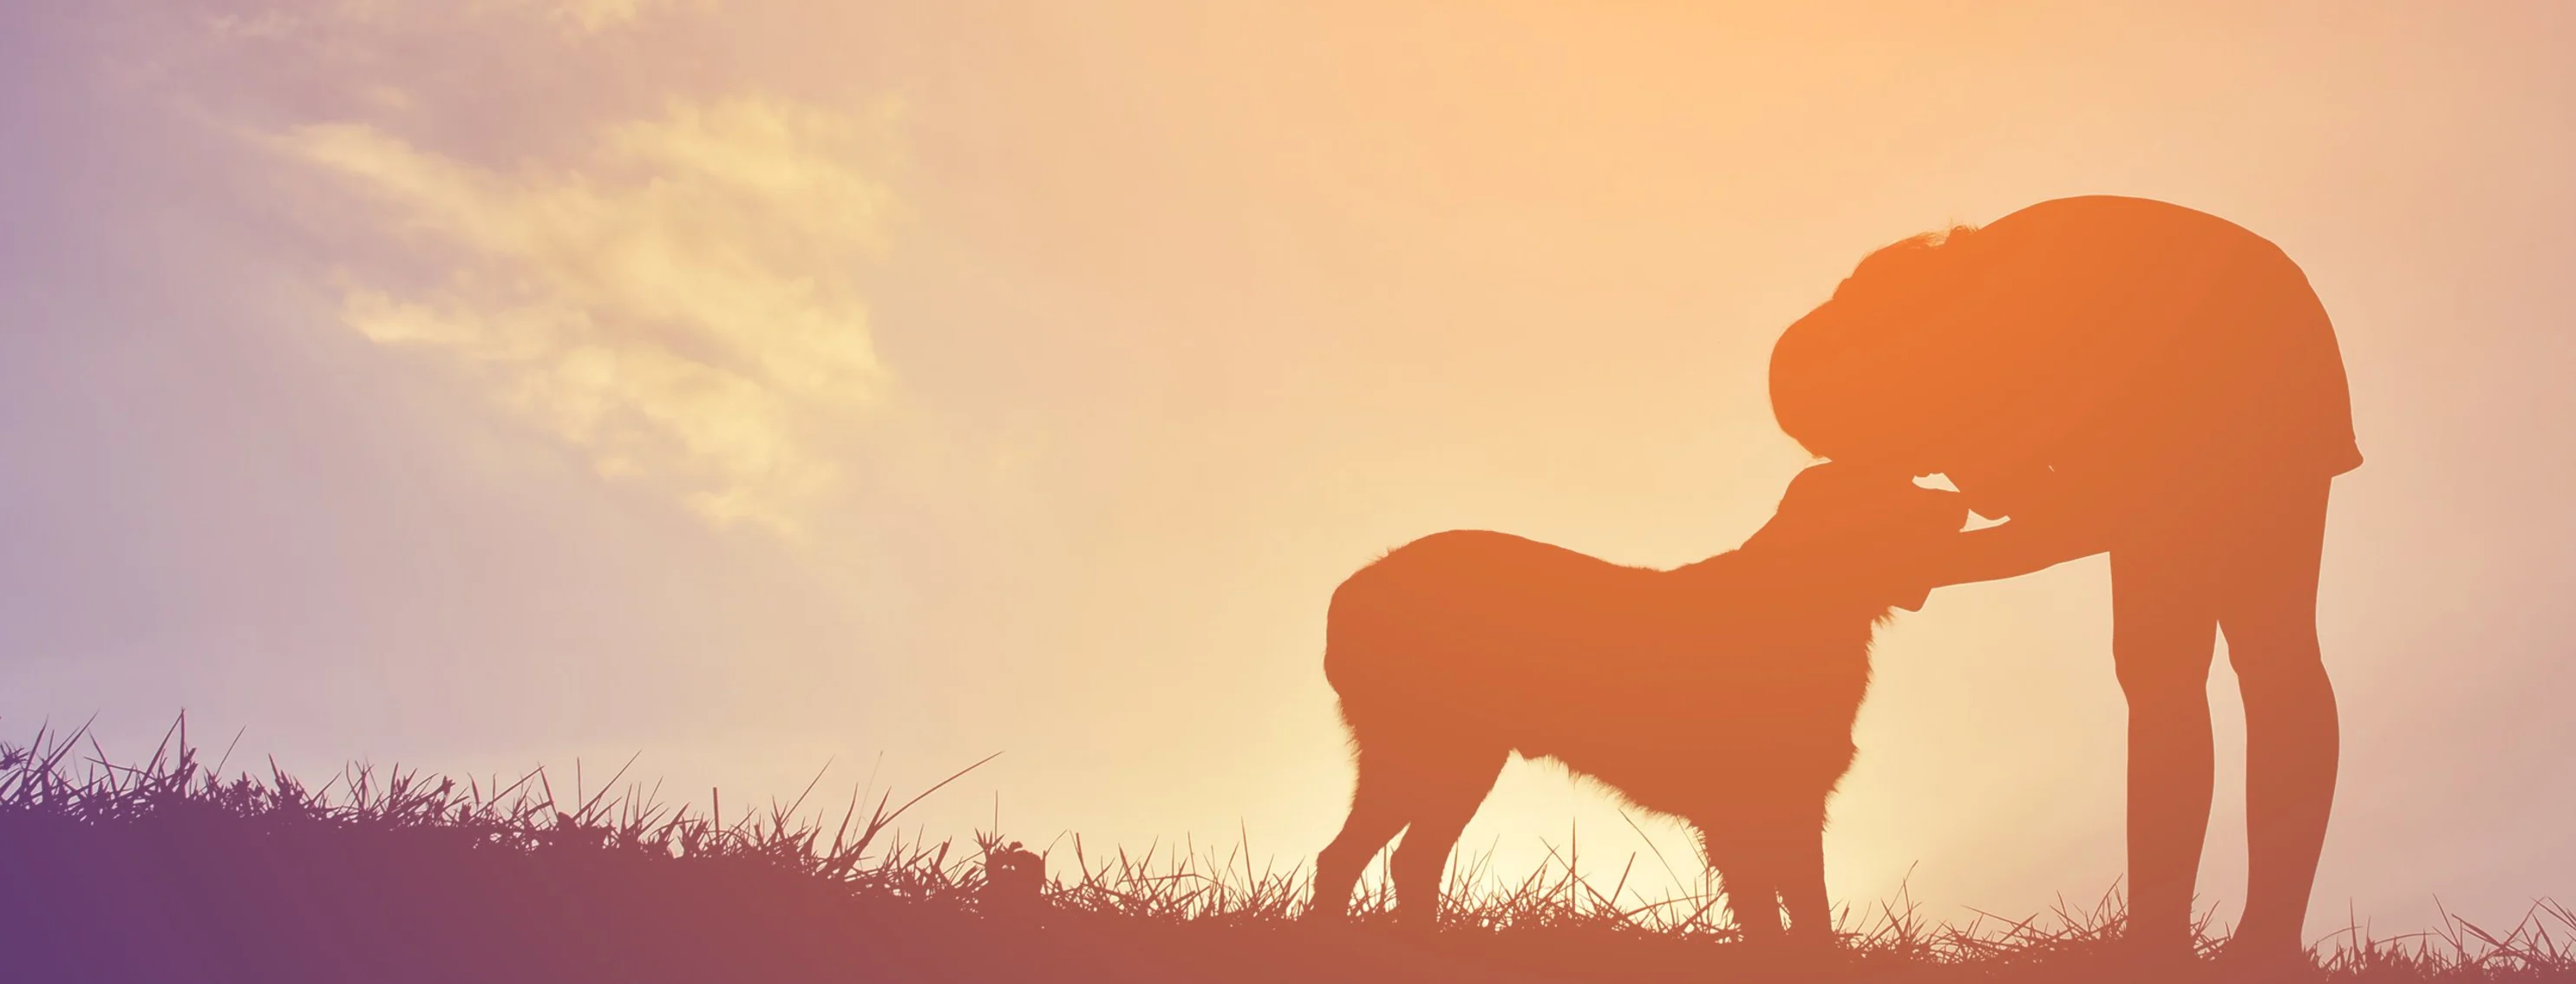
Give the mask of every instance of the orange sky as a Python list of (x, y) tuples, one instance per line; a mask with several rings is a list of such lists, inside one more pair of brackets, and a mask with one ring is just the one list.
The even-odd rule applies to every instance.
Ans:
[[(847, 4), (679, 0), (345, 0), (291, 5), (228, 0), (174, 14), (140, 2), (0, 16), (0, 461), (0, 730), (91, 714), (130, 752), (178, 710), (310, 773), (352, 756), (474, 772), (642, 757), (672, 789), (790, 794), (830, 758), (825, 784), (922, 785), (996, 749), (1005, 756), (920, 809), (933, 834), (1000, 819), (1014, 837), (1137, 845), (1189, 835), (1302, 861), (1338, 824), (1349, 777), (1319, 658), (1324, 600), (1340, 578), (1394, 544), (1447, 527), (1501, 528), (1626, 562), (1674, 565), (1736, 544), (1805, 459), (1772, 425), (1761, 384), (1768, 345), (1876, 244), (2071, 193), (2144, 194), (2218, 213), (2274, 239), (2304, 264), (2340, 329), (2367, 466), (2337, 483), (2320, 617), (2347, 724), (2346, 770), (2311, 929), (2359, 914), (2408, 931), (2450, 908), (2489, 919), (2576, 884), (2565, 781), (2576, 565), (2568, 264), (2576, 211), (2576, 76), (2557, 52), (2576, 24), (2558, 5), (1786, 4), (1685, 13), (1678, 4)], [(1889, 629), (1827, 850), (1838, 900), (1882, 899), (1905, 877), (1935, 912), (2024, 912), (2103, 890), (2119, 872), (2120, 703), (2109, 668), (2106, 575), (2098, 560), (2003, 584), (1948, 589)], [(1577, 822), (1588, 858), (1641, 849), (1610, 805), (1551, 770), (1515, 764), (1467, 837), (1517, 871)], [(2241, 891), (2241, 799), (2224, 764), (2203, 893), (2225, 906)], [(2217, 674), (2223, 764), (2238, 738), (2231, 678)]]

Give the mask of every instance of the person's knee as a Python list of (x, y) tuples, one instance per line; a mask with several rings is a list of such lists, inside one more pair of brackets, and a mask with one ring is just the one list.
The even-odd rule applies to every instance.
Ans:
[(2205, 651), (2195, 658), (2168, 653), (2158, 653), (2151, 656), (2128, 654), (2117, 659), (2116, 674), (2124, 695), (2133, 709), (2173, 707), (2179, 709), (2205, 705), (2210, 655)]
[(2115, 613), (2113, 652), (2117, 678), (2133, 705), (2142, 700), (2170, 700), (2204, 693), (2216, 643), (2216, 620), (2203, 617), (2123, 618)]
[(2155, 725), (2161, 727), (2187, 727), (2196, 722), (2206, 722), (2211, 714), (2205, 687), (2186, 687), (2175, 682), (2160, 680), (2151, 685), (2128, 685), (2123, 688), (2125, 701), (2131, 720), (2135, 723)]
[(2254, 700), (2266, 695), (2311, 692), (2330, 686), (2315, 634), (2311, 632), (2253, 636), (2241, 641), (2230, 639), (2229, 662), (2239, 682), (2240, 689)]

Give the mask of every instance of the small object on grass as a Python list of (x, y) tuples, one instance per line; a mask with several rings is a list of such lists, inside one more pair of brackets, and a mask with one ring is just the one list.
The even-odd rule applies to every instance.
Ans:
[(1044, 882), (1044, 863), (1042, 857), (1025, 849), (1022, 843), (1014, 841), (1004, 846), (988, 851), (984, 866), (985, 881), (980, 894), (989, 914), (1005, 918), (1028, 918), (1038, 909)]

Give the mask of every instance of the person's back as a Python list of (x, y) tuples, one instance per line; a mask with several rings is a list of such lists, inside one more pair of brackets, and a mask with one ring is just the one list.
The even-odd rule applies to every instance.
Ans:
[[(2340, 352), (2325, 312), (2297, 265), (2269, 241), (2225, 219), (2169, 203), (2121, 196), (2087, 196), (2042, 202), (1988, 223), (1896, 244), (1866, 259), (1829, 302), (1787, 330), (1774, 352), (1774, 405), (1820, 375), (1858, 376), (1881, 382), (1838, 387), (1844, 405), (1805, 411), (1812, 417), (1870, 418), (1901, 412), (1918, 420), (1916, 441), (1993, 472), (2051, 471), (2070, 492), (2156, 494), (2160, 487), (2218, 475), (2241, 477), (2271, 472), (2330, 477), (2360, 464)], [(1783, 406), (1781, 424), (1790, 431), (1852, 429), (1842, 420), (1799, 421)]]

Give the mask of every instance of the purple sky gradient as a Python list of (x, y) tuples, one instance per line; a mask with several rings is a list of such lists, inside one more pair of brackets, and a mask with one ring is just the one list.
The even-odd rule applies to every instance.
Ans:
[[(517, 0), (468, 18), (422, 16), (413, 5), (229, 5), (242, 25), (287, 10), (299, 26), (265, 39), (145, 3), (0, 7), (0, 734), (96, 717), (111, 753), (141, 754), (174, 714), (311, 774), (358, 757), (473, 773), (643, 756), (672, 789), (790, 795), (828, 758), (834, 784), (921, 785), (997, 749), (1003, 760), (923, 807), (925, 830), (959, 834), (1000, 810), (1014, 837), (1136, 843), (1188, 834), (1302, 860), (1337, 823), (1348, 779), (1319, 663), (1323, 601), (1338, 577), (1406, 538), (1458, 525), (1504, 528), (1635, 563), (1678, 563), (1738, 542), (1801, 461), (1762, 409), (1760, 356), (1871, 245), (2063, 194), (2102, 190), (2165, 197), (2231, 217), (2277, 240), (2306, 266), (2342, 332), (2367, 466), (2338, 484), (2322, 620), (2348, 723), (2345, 779), (2312, 929), (2359, 913), (2410, 931), (2433, 909), (2509, 918), (2533, 895), (2576, 896), (2567, 702), (2576, 691), (2575, 333), (2576, 83), (2561, 6), (1999, 6), (1955, 23), (1862, 4), (1661, 22), (1509, 4), (1378, 18), (1359, 5), (1204, 8), (651, 4), (596, 31)], [(795, 404), (771, 437), (834, 468), (830, 488), (796, 505), (797, 538), (709, 522), (683, 505), (685, 453), (605, 476), (599, 448), (534, 425), (461, 361), (353, 331), (352, 289), (468, 305), (495, 297), (455, 278), (560, 275), (530, 258), (478, 255), (366, 184), (278, 149), (300, 126), (359, 123), (500, 188), (649, 194), (593, 157), (605, 128), (729, 98), (867, 116), (893, 104), (888, 150), (843, 162), (891, 190), (881, 253), (846, 270), (865, 302), (863, 341), (888, 377), (847, 419)], [(1891, 630), (1830, 848), (1837, 893), (1875, 898), (1920, 860), (1915, 897), (2010, 912), (2101, 890), (2118, 871), (2117, 711), (2097, 561), (2002, 585), (1946, 591)], [(1609, 807), (1552, 772), (1515, 767), (1467, 839), (1525, 862), (1576, 813), (1606, 858), (1636, 847)], [(2225, 903), (2241, 889), (2240, 796), (2222, 791), (2204, 894)], [(597, 310), (595, 337), (690, 356), (691, 327)]]

